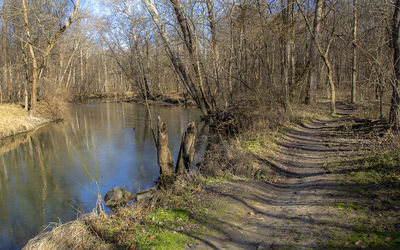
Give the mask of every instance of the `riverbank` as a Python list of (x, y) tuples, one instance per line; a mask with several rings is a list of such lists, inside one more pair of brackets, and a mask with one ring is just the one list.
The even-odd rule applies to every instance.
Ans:
[[(7, 144), (9, 140), (14, 136), (31, 131), (48, 123), (62, 119), (60, 116), (61, 112), (58, 106), (60, 105), (51, 104), (44, 102), (39, 102), (34, 112), (29, 112), (20, 105), (18, 104), (0, 104), (0, 144)], [(128, 92), (124, 93), (115, 93), (100, 95), (93, 95), (71, 102), (76, 104), (91, 103), (123, 102), (143, 104), (144, 100), (138, 95), (132, 92)], [(163, 106), (168, 105), (185, 105), (192, 106), (195, 104), (190, 100), (185, 100), (183, 96), (176, 94), (169, 94), (150, 98), (147, 102), (151, 105)]]
[(170, 190), (160, 190), (155, 196), (124, 208), (115, 214), (106, 215), (100, 211), (82, 217), (78, 220), (57, 227), (50, 232), (45, 232), (29, 242), (26, 249), (46, 249), (63, 246), (64, 248), (103, 249), (128, 248), (133, 249), (175, 249), (192, 248), (196, 249), (225, 248), (257, 249), (288, 248), (396, 248), (400, 243), (398, 230), (400, 219), (398, 213), (400, 189), (400, 161), (398, 136), (386, 132), (377, 142), (376, 137), (385, 131), (384, 124), (352, 117), (353, 107), (341, 103), (339, 110), (342, 115), (334, 118), (326, 116), (323, 109), (320, 114), (315, 114), (315, 110), (296, 110), (291, 122), (273, 129), (257, 126), (236, 137), (211, 146), (199, 168), (201, 174), (188, 175), (179, 179)]
[[(95, 94), (87, 96), (79, 96), (72, 98), (69, 102), (77, 104), (91, 104), (96, 103), (119, 102), (125, 102), (132, 103), (145, 104), (146, 102), (142, 95), (136, 92), (128, 91), (124, 92), (119, 92), (99, 94)], [(166, 93), (164, 94), (159, 94), (149, 97), (147, 101), (149, 105), (156, 105), (161, 106), (168, 105), (189, 106), (193, 106), (195, 105), (194, 101), (190, 98), (185, 96), (181, 93)]]
[(51, 107), (47, 104), (43, 103), (39, 103), (37, 108), (34, 112), (29, 112), (17, 104), (0, 104), (0, 142), (8, 138), (19, 134), (28, 132), (33, 130), (45, 124), (53, 121), (59, 119), (53, 107)]

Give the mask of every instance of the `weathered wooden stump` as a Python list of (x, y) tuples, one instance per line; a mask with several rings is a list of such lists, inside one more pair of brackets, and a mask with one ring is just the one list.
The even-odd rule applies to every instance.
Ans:
[(195, 122), (193, 122), (188, 125), (187, 131), (183, 134), (180, 149), (176, 166), (176, 175), (180, 175), (188, 171), (193, 161), (195, 152), (195, 147), (194, 149), (195, 143), (196, 131)]
[(159, 184), (162, 186), (167, 187), (171, 185), (175, 180), (174, 165), (174, 161), (168, 145), (168, 134), (165, 122), (162, 121), (160, 117), (158, 117), (158, 122), (157, 129), (158, 127), (157, 144), (157, 149), (158, 163), (160, 170), (160, 177)]

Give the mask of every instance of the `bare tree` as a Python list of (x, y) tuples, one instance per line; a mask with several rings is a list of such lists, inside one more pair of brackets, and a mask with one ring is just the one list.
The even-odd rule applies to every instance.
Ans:
[(173, 50), (173, 46), (171, 41), (165, 30), (165, 26), (161, 19), (153, 0), (142, 0), (153, 19), (156, 25), (161, 37), (168, 56), (176, 71), (189, 93), (203, 113), (203, 114), (207, 115), (213, 112), (213, 102), (210, 102), (208, 98), (214, 99), (213, 97), (206, 93), (204, 85), (204, 79), (202, 73), (202, 67), (204, 66), (202, 62), (200, 62), (199, 53), (196, 40), (188, 19), (186, 18), (182, 8), (180, 0), (170, 0), (173, 6), (177, 21), (180, 27), (182, 34), (183, 40), (188, 51), (191, 69), (195, 74), (191, 74), (184, 65), (180, 56)]
[(2, 85), (0, 85), (0, 103), (3, 103), (3, 88), (8, 87), (7, 74), (7, 21), (5, 16), (6, 10), (6, 1), (3, 1), (1, 20), (2, 24)]
[(37, 25), (41, 26), (42, 34), (46, 39), (46, 44), (43, 48), (39, 48), (34, 45), (38, 45), (33, 36), (34, 27), (31, 21), (30, 22), (28, 11), (29, 11), (28, 6), (25, 0), (21, 0), (21, 5), (23, 16), (23, 29), (25, 33), (26, 43), (28, 45), (29, 53), (31, 61), (31, 87), (30, 108), (33, 109), (35, 108), (37, 99), (37, 87), (40, 77), (42, 69), (45, 67), (46, 63), (51, 51), (56, 43), (61, 34), (65, 32), (74, 21), (76, 21), (75, 17), (78, 11), (79, 0), (74, 4), (74, 8), (66, 23), (53, 33), (48, 34), (47, 32), (43, 32), (43, 24), (40, 23), (41, 20), (35, 20), (39, 23)]
[(316, 70), (318, 63), (317, 64), (318, 54), (318, 47), (320, 44), (320, 38), (321, 22), (323, 13), (322, 12), (323, 8), (324, 0), (315, 0), (315, 10), (311, 40), (310, 48), (309, 53), (309, 71), (307, 99), (306, 102), (309, 103), (316, 103), (316, 95), (318, 83), (318, 73)]
[[(326, 47), (324, 50), (322, 44), (319, 38), (315, 40), (315, 27), (312, 33), (311, 30), (311, 26), (309, 22), (301, 5), (298, 0), (296, 0), (305, 20), (307, 28), (312, 35), (312, 39), (319, 55), (322, 59), (325, 65), (327, 70), (327, 74), (330, 90), (331, 98), (330, 103), (330, 107), (331, 115), (335, 115), (336, 111), (336, 95), (335, 84), (333, 78), (333, 69), (331, 61), (329, 58), (329, 54), (332, 43), (333, 43), (336, 23), (336, 11), (332, 5), (331, 10), (333, 13), (333, 24), (329, 32), (330, 33)], [(322, 15), (322, 8), (323, 4), (327, 4), (322, 0), (317, 0), (317, 7), (315, 11), (316, 12), (315, 17)], [(321, 6), (321, 10), (319, 10), (318, 4), (322, 5)], [(315, 94), (316, 92), (316, 85), (315, 87)], [(318, 20), (321, 21), (321, 19)]]
[(357, 31), (358, 21), (357, 14), (358, 16), (357, 9), (358, 2), (357, 0), (353, 0), (353, 36), (352, 47), (353, 45), (352, 52), (353, 53), (352, 60), (352, 86), (351, 99), (351, 103), (356, 103), (357, 99), (356, 100), (357, 92)]

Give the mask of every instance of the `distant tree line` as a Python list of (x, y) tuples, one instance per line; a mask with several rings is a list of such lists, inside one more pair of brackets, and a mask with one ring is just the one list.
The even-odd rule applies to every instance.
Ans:
[(398, 32), (399, 26), (398, 1), (388, 0), (274, 0), (270, 1), (252, 0), (143, 0), (139, 1), (127, 0), (103, 1), (103, 14), (93, 14), (86, 2), (54, 0), (3, 0), (1, 15), (1, 75), (0, 96), (1, 102), (23, 103), (27, 108), (35, 105), (36, 99), (57, 98), (72, 101), (86, 96), (133, 92), (144, 98), (157, 99), (169, 94), (184, 96), (192, 99), (205, 116), (211, 117), (231, 107), (236, 103), (255, 99), (263, 105), (288, 109), (297, 103), (313, 104), (319, 99), (331, 100), (331, 114), (335, 113), (335, 101), (337, 96), (350, 102), (376, 106), (380, 111), (381, 118), (386, 117), (394, 124), (398, 124), (399, 114), (399, 43)]

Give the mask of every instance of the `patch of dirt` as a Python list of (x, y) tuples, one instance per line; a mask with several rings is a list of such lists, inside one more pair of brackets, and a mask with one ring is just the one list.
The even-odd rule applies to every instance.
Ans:
[[(326, 120), (317, 120), (301, 126), (293, 126), (278, 142), (279, 147), (273, 157), (256, 156), (259, 163), (272, 169), (281, 176), (278, 181), (269, 183), (239, 179), (211, 185), (208, 189), (209, 195), (204, 199), (209, 200), (224, 210), (214, 216), (214, 220), (210, 222), (212, 230), (199, 236), (199, 243), (188, 247), (196, 249), (269, 249), (290, 248), (301, 249), (318, 248), (323, 243), (331, 240), (332, 235), (345, 234), (354, 230), (351, 220), (351, 215), (343, 216), (333, 204), (340, 202), (345, 203), (352, 198), (349, 185), (340, 184), (338, 180), (351, 170), (352, 164), (348, 163), (349, 168), (329, 168), (328, 165), (339, 160), (348, 161), (360, 156), (360, 149), (364, 147), (364, 140), (353, 133), (353, 129), (340, 129), (341, 127), (352, 128), (355, 119), (349, 116), (353, 108), (347, 105), (338, 105), (339, 111), (345, 117)], [(360, 247), (356, 244), (350, 243), (354, 247)]]

